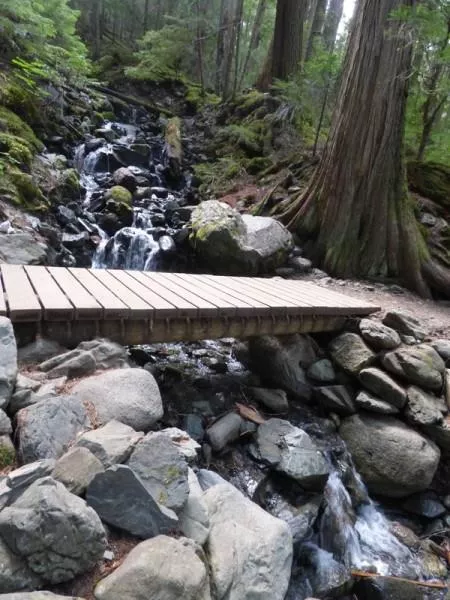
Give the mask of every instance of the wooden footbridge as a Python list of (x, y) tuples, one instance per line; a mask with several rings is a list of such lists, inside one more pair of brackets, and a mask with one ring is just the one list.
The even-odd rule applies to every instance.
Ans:
[(293, 280), (149, 272), (53, 267), (0, 265), (0, 314), (10, 318), (17, 329), (25, 328), (29, 334), (32, 327), (36, 332), (70, 346), (95, 337), (106, 337), (123, 344), (135, 344), (230, 337), (243, 338), (265, 334), (278, 335), (339, 329), (349, 317), (365, 315), (378, 311), (378, 307), (306, 282)]

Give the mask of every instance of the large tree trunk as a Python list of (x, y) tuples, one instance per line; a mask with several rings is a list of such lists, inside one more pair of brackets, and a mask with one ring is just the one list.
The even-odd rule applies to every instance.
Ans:
[(323, 37), (325, 49), (329, 52), (333, 52), (336, 41), (339, 25), (343, 15), (344, 0), (330, 0), (330, 1), (326, 15), (323, 33)]
[(450, 272), (433, 264), (425, 242), (420, 232), (407, 191), (402, 149), (407, 94), (412, 54), (411, 32), (405, 23), (392, 18), (392, 13), (401, 6), (412, 6), (416, 0), (359, 0), (345, 60), (338, 99), (328, 140), (321, 162), (305, 193), (294, 200), (282, 218), (292, 228), (314, 240), (315, 258), (330, 274), (346, 277), (401, 277), (407, 285), (425, 296), (429, 295), (428, 283), (450, 297)]
[(307, 61), (313, 56), (315, 47), (319, 41), (322, 36), (327, 6), (327, 0), (318, 0), (316, 6), (312, 23), (305, 56), (305, 60)]
[(272, 68), (272, 78), (285, 80), (297, 70), (301, 61), (302, 56), (303, 34), (303, 29), (305, 14), (305, 0), (278, 0), (276, 18), (272, 58), (271, 64)]
[(241, 71), (241, 75), (239, 83), (239, 87), (241, 88), (249, 65), (252, 54), (259, 46), (261, 35), (261, 29), (263, 22), (264, 16), (267, 6), (267, 0), (259, 0), (256, 12), (250, 41)]

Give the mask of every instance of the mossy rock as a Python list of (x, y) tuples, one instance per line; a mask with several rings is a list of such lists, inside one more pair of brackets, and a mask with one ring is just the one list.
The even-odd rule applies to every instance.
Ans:
[(1, 130), (8, 132), (8, 133), (21, 139), (30, 150), (37, 152), (42, 150), (44, 146), (38, 139), (29, 125), (16, 114), (4, 106), (0, 106), (0, 118)]
[(42, 211), (48, 209), (48, 202), (35, 182), (32, 176), (17, 169), (11, 169), (7, 177), (15, 190), (15, 198), (12, 199), (14, 203), (32, 211)]
[(30, 168), (33, 157), (31, 150), (25, 140), (10, 133), (0, 132), (0, 155), (4, 160), (4, 161), (14, 165), (19, 165)]
[(434, 201), (448, 214), (450, 211), (450, 167), (440, 163), (430, 162), (410, 161), (407, 166), (407, 170), (409, 187), (415, 192)]
[(132, 203), (132, 196), (131, 192), (122, 186), (114, 186), (108, 190), (106, 194), (106, 199), (114, 201), (117, 204), (121, 204), (130, 207)]
[(272, 163), (271, 159), (267, 157), (254, 157), (245, 163), (245, 167), (247, 172), (251, 175), (256, 175), (267, 169)]

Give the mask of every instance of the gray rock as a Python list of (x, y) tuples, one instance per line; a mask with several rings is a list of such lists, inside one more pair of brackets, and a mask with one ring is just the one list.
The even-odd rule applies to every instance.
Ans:
[(34, 393), (34, 398), (38, 400), (48, 396), (56, 395), (62, 391), (67, 382), (67, 376), (63, 376), (58, 378), (47, 381), (41, 385), (38, 391)]
[[(17, 346), (11, 321), (5, 317), (0, 316), (0, 409), (6, 408), (13, 393), (17, 375)], [(0, 238), (11, 237), (2, 235)]]
[(256, 442), (259, 455), (261, 460), (276, 470), (282, 472), (296, 480), (304, 487), (315, 489), (321, 489), (325, 484), (329, 474), (330, 468), (321, 452), (317, 448), (307, 433), (286, 421), (279, 419), (270, 419), (258, 427)]
[[(1, 600), (67, 600), (69, 597), (59, 595), (46, 591), (35, 591), (33, 592), (22, 592), (0, 595)], [(82, 598), (76, 597), (70, 597), (70, 600), (83, 600)]]
[(419, 516), (429, 519), (434, 519), (442, 516), (446, 513), (446, 509), (439, 500), (438, 496), (435, 493), (428, 491), (416, 494), (415, 494), (406, 499), (402, 504), (402, 509)]
[(129, 426), (114, 420), (112, 420), (104, 426), (97, 429), (85, 432), (77, 440), (76, 445), (82, 447), (86, 448), (99, 459), (105, 468), (116, 464), (125, 462), (130, 456), (137, 443), (143, 438), (143, 432), (137, 432)]
[(306, 378), (305, 369), (309, 368), (316, 359), (315, 345), (309, 336), (293, 335), (280, 338), (272, 336), (264, 336), (253, 338), (249, 341), (249, 365), (253, 371), (260, 375), (263, 380), (285, 390), (297, 398), (303, 400), (310, 400), (312, 389)]
[(203, 497), (203, 491), (193, 470), (189, 468), (188, 472), (189, 494), (187, 501), (179, 516), (180, 522), (180, 528), (184, 535), (202, 545), (206, 542), (209, 534), (210, 526), (208, 510)]
[(356, 596), (365, 600), (447, 600), (445, 595), (447, 591), (440, 589), (423, 588), (414, 581), (409, 581), (405, 579), (386, 578), (381, 577), (377, 578), (356, 580), (353, 591)]
[(302, 273), (302, 274), (311, 272), (313, 266), (312, 262), (308, 259), (303, 257), (291, 257), (288, 262), (289, 266), (293, 268), (297, 273)]
[(58, 458), (64, 454), (79, 433), (89, 428), (90, 424), (86, 410), (81, 400), (72, 396), (62, 396), (45, 399), (27, 408), (20, 410), (17, 414), (18, 427), (16, 432), (18, 436), (19, 450), (23, 462), (31, 462), (45, 458)]
[(207, 568), (199, 555), (198, 548), (195, 543), (184, 538), (176, 539), (161, 535), (138, 544), (128, 555), (120, 566), (112, 573), (98, 583), (95, 589), (95, 600), (141, 600), (145, 599), (158, 600), (211, 600)]
[(414, 425), (423, 426), (432, 425), (442, 423), (443, 419), (443, 415), (440, 409), (440, 405), (437, 398), (425, 392), (421, 389), (412, 385), (407, 391), (408, 399), (408, 404), (405, 410), (406, 419)]
[(23, 466), (10, 472), (7, 477), (7, 485), (14, 490), (28, 487), (35, 481), (51, 474), (55, 465), (55, 459), (44, 459)]
[(281, 519), (287, 523), (290, 529), (294, 542), (298, 543), (309, 537), (311, 533), (318, 516), (322, 500), (320, 496), (298, 507), (294, 507), (284, 503), (276, 509), (274, 516)]
[(440, 355), (442, 359), (446, 362), (447, 366), (450, 366), (450, 340), (441, 339), (430, 342), (430, 344), (436, 352)]
[(320, 383), (333, 383), (336, 378), (336, 374), (333, 365), (331, 361), (327, 359), (322, 359), (311, 365), (307, 372), (308, 378)]
[(184, 431), (175, 427), (167, 428), (160, 431), (169, 438), (175, 445), (188, 462), (194, 462), (198, 458), (197, 453), (202, 447)]
[(0, 235), (0, 263), (9, 263), (19, 265), (41, 265), (46, 264), (48, 247), (43, 243), (38, 241), (32, 234), (26, 233), (17, 233), (9, 235)]
[(95, 411), (98, 425), (103, 425), (112, 420), (117, 420), (129, 426), (138, 431), (148, 431), (163, 415), (163, 408), (159, 388), (153, 376), (145, 369), (131, 368), (108, 371), (86, 379), (75, 385), (72, 392), (76, 397), (91, 404)]
[(82, 447), (73, 447), (57, 461), (52, 473), (52, 477), (64, 484), (67, 489), (72, 493), (76, 495), (83, 495), (89, 485), (96, 475), (103, 472), (104, 468), (99, 459), (86, 448)]
[(149, 433), (137, 445), (127, 462), (128, 466), (140, 477), (146, 489), (158, 503), (177, 512), (182, 509), (187, 500), (189, 492), (187, 463), (179, 450), (169, 438), (162, 433)]
[(11, 490), (7, 484), (6, 478), (2, 478), (1, 480), (0, 478), (0, 511), (7, 505), (10, 500), (11, 496)]
[(314, 594), (321, 598), (337, 598), (341, 597), (352, 588), (352, 575), (350, 570), (334, 559), (333, 555), (320, 548), (305, 545), (303, 552), (307, 557), (307, 560), (310, 566), (307, 571), (309, 580), (310, 580)]
[(96, 362), (93, 353), (81, 351), (76, 349), (66, 353), (53, 357), (44, 362), (39, 365), (39, 369), (46, 373), (48, 378), (52, 379), (66, 376), (70, 379), (75, 378), (84, 377), (95, 372), (96, 368)]
[(92, 568), (103, 555), (106, 545), (105, 531), (98, 516), (84, 501), (67, 491), (65, 487), (51, 478), (47, 477), (36, 481), (10, 506), (3, 509), (0, 513), (0, 534), (13, 552), (26, 560), (27, 564), (41, 578), (53, 584), (71, 580), (76, 576)]
[(29, 344), (18, 350), (18, 359), (19, 363), (28, 364), (38, 364), (52, 357), (67, 351), (64, 347), (60, 346), (57, 342), (44, 338), (37, 338), (36, 341)]
[(393, 417), (364, 414), (349, 417), (343, 420), (339, 432), (346, 443), (358, 470), (368, 487), (370, 492), (391, 497), (403, 497), (428, 488), (435, 474), (440, 458), (440, 451), (432, 442)]
[(319, 387), (314, 388), (314, 396), (321, 406), (328, 411), (332, 411), (342, 416), (346, 416), (356, 413), (356, 408), (352, 396), (346, 386), (340, 385), (333, 385), (335, 386)]
[(9, 595), (9, 593), (36, 589), (42, 586), (42, 581), (28, 566), (24, 560), (13, 553), (11, 551), (4, 541), (0, 537), (0, 598), (4, 598), (3, 594)]
[(398, 332), (391, 328), (384, 325), (378, 321), (369, 319), (362, 319), (359, 324), (359, 328), (362, 336), (367, 343), (376, 350), (388, 350), (397, 348), (402, 343)]
[(446, 452), (450, 451), (450, 426), (445, 419), (441, 424), (439, 424), (424, 426), (423, 430), (429, 438), (430, 438), (441, 448)]
[(11, 421), (5, 412), (1, 409), (0, 410), (0, 436), (4, 436), (3, 435), (12, 433), (12, 426)]
[(410, 314), (406, 312), (398, 311), (394, 310), (387, 313), (383, 320), (385, 325), (394, 329), (401, 334), (408, 336), (411, 336), (419, 340), (423, 340), (428, 334), (427, 328), (418, 320)]
[(289, 409), (289, 404), (286, 392), (284, 390), (263, 388), (257, 387), (253, 387), (248, 389), (252, 397), (257, 401), (265, 406), (266, 408), (275, 413), (286, 413)]
[(114, 465), (102, 473), (98, 474), (89, 485), (86, 495), (86, 502), (93, 508), (103, 521), (130, 534), (143, 539), (150, 538), (160, 534), (167, 533), (178, 528), (178, 519), (174, 512), (158, 504), (147, 490), (138, 476), (128, 467), (124, 465)]
[(128, 360), (126, 348), (107, 339), (100, 338), (95, 340), (81, 342), (77, 348), (78, 350), (90, 352), (94, 357), (97, 369), (114, 369), (121, 368), (128, 365)]
[(376, 368), (368, 368), (361, 371), (359, 375), (359, 378), (362, 384), (371, 392), (386, 402), (399, 409), (403, 408), (407, 400), (407, 395), (405, 390), (390, 377), (390, 376), (380, 369)]
[(392, 415), (400, 413), (398, 409), (391, 404), (372, 395), (368, 392), (362, 391), (355, 397), (355, 404), (361, 409), (380, 414)]
[(195, 208), (191, 216), (190, 227), (192, 231), (190, 241), (200, 260), (218, 272), (226, 274), (243, 274), (248, 275), (272, 271), (283, 264), (293, 246), (292, 236), (284, 226), (278, 221), (269, 217), (258, 217), (247, 215), (242, 216), (236, 211), (223, 203), (212, 200), (203, 202)]
[(388, 353), (382, 357), (382, 363), (385, 368), (392, 373), (411, 383), (429, 390), (440, 391), (443, 385), (443, 374), (445, 370), (445, 365), (442, 359), (432, 347), (424, 344), (414, 347), (400, 348)]
[(241, 417), (236, 412), (232, 412), (217, 420), (212, 426), (207, 429), (206, 434), (214, 451), (221, 451), (228, 444), (239, 438), (242, 421)]
[(211, 527), (208, 543), (208, 551), (210, 562), (212, 580), (218, 600), (284, 600), (288, 587), (291, 571), (293, 547), (291, 534), (286, 523), (274, 517), (246, 498), (232, 485), (226, 483), (213, 486), (206, 491), (203, 496), (209, 512)]
[(116, 185), (121, 186), (127, 189), (132, 192), (136, 191), (137, 185), (137, 179), (130, 169), (126, 168), (127, 167), (123, 167), (116, 170), (113, 174), (113, 180)]
[(353, 375), (358, 375), (361, 370), (371, 365), (375, 360), (376, 356), (366, 345), (362, 339), (357, 334), (351, 333), (343, 333), (332, 341), (329, 347), (331, 355), (336, 364), (349, 373)]

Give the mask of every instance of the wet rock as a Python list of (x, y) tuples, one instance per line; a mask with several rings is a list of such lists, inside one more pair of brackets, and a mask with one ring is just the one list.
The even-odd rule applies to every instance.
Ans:
[(46, 263), (48, 249), (47, 245), (37, 240), (32, 234), (26, 233), (16, 233), (9, 235), (0, 235), (0, 263), (7, 263), (21, 265), (42, 265)]
[(267, 217), (256, 217), (248, 215), (241, 216), (238, 212), (223, 203), (215, 201), (205, 201), (193, 211), (190, 224), (192, 232), (191, 243), (201, 261), (210, 266), (215, 272), (227, 274), (255, 274), (272, 271), (284, 263), (293, 245), (292, 236), (277, 220)]
[(314, 397), (322, 407), (328, 411), (332, 411), (342, 416), (347, 416), (355, 413), (356, 409), (355, 404), (352, 398), (352, 395), (346, 386), (340, 385), (334, 385), (336, 386), (320, 387), (314, 388)]
[(416, 515), (430, 519), (438, 518), (446, 513), (446, 509), (440, 501), (437, 495), (432, 492), (428, 491), (413, 495), (406, 499), (402, 504), (402, 508), (407, 511)]
[(387, 313), (382, 322), (387, 326), (394, 329), (401, 334), (408, 336), (411, 336), (418, 340), (423, 340), (428, 334), (427, 328), (416, 318), (406, 312), (398, 311), (393, 310)]
[(18, 371), (17, 366), (17, 346), (11, 321), (5, 317), (0, 317), (0, 405), (0, 409), (7, 407), (13, 393)]
[(78, 249), (84, 247), (89, 240), (89, 236), (88, 232), (84, 231), (80, 233), (68, 233), (64, 232), (62, 236), (62, 244), (70, 250)]
[(145, 369), (131, 368), (108, 371), (86, 379), (74, 386), (72, 393), (82, 401), (90, 403), (95, 410), (97, 425), (103, 425), (112, 420), (117, 420), (137, 430), (148, 431), (163, 415), (163, 409), (161, 397), (158, 386), (153, 376)]
[(70, 580), (93, 567), (102, 556), (106, 546), (105, 532), (98, 516), (84, 501), (67, 491), (65, 487), (51, 478), (47, 477), (35, 482), (10, 506), (3, 509), (0, 513), (0, 534), (11, 550), (17, 555), (24, 558), (31, 570), (43, 579), (53, 584)]
[(359, 324), (359, 328), (362, 336), (367, 343), (376, 350), (388, 350), (397, 348), (401, 343), (400, 337), (397, 331), (377, 321), (369, 319), (362, 319)]
[(86, 448), (99, 459), (105, 468), (115, 464), (123, 463), (128, 459), (137, 443), (143, 438), (143, 432), (137, 432), (127, 425), (115, 420), (111, 420), (104, 426), (91, 431), (87, 431), (78, 438), (76, 444), (77, 446)]
[(178, 519), (173, 511), (159, 505), (148, 491), (138, 476), (128, 467), (124, 465), (115, 465), (96, 475), (87, 488), (86, 499), (87, 504), (93, 508), (103, 521), (128, 533), (140, 538), (145, 539), (177, 529), (178, 525)]
[(426, 389), (437, 391), (441, 390), (443, 383), (443, 374), (445, 370), (445, 365), (442, 359), (432, 347), (424, 344), (414, 347), (400, 348), (388, 353), (382, 357), (382, 364), (388, 371), (410, 382)]
[(403, 408), (407, 400), (407, 395), (405, 390), (390, 377), (390, 376), (380, 369), (374, 368), (368, 368), (361, 371), (359, 375), (359, 378), (362, 384), (371, 392), (386, 402), (399, 409)]
[(426, 587), (422, 587), (413, 581), (390, 578), (378, 578), (374, 577), (373, 579), (362, 579), (356, 581), (353, 591), (358, 600), (441, 600), (445, 599), (442, 589), (434, 589)]
[(433, 348), (441, 357), (445, 361), (447, 366), (450, 366), (450, 340), (441, 339), (432, 341), (430, 344)]
[(73, 447), (56, 462), (52, 475), (54, 479), (64, 484), (67, 489), (72, 493), (79, 496), (83, 495), (89, 485), (96, 475), (103, 472), (104, 468), (100, 460), (86, 448), (80, 447)]
[(331, 361), (327, 359), (321, 359), (311, 365), (307, 372), (308, 378), (316, 382), (323, 383), (333, 383), (336, 378), (336, 374), (333, 365)]
[(253, 387), (249, 388), (249, 392), (254, 399), (262, 404), (270, 411), (276, 413), (286, 413), (289, 409), (289, 404), (286, 392), (284, 390)]
[(241, 417), (236, 413), (232, 412), (219, 419), (210, 427), (206, 430), (206, 434), (213, 449), (218, 452), (225, 448), (226, 445), (238, 439), (242, 422)]
[(291, 575), (292, 551), (292, 537), (286, 523), (274, 517), (246, 498), (229, 483), (215, 485), (207, 490), (203, 496), (209, 512), (211, 527), (208, 543), (212, 582), (216, 590), (218, 600), (249, 600), (256, 597), (260, 600), (284, 600)]
[(17, 595), (9, 593), (36, 589), (42, 586), (42, 581), (28, 566), (26, 562), (21, 558), (13, 553), (0, 537), (0, 598), (6, 597), (15, 597)]
[(210, 525), (208, 510), (205, 502), (203, 499), (203, 491), (193, 470), (188, 468), (188, 473), (189, 493), (187, 501), (179, 516), (180, 522), (180, 528), (184, 535), (202, 545), (205, 543), (209, 535)]
[(164, 433), (149, 433), (136, 446), (127, 462), (128, 466), (140, 477), (146, 489), (158, 503), (177, 512), (182, 509), (187, 500), (189, 492), (187, 463), (176, 445)]
[(299, 558), (299, 562), (306, 568), (307, 576), (312, 588), (313, 594), (321, 598), (338, 598), (342, 596), (352, 588), (352, 576), (350, 570), (334, 559), (332, 554), (322, 549), (313, 546), (309, 544), (305, 544), (300, 551)]
[(59, 224), (64, 227), (67, 226), (76, 226), (77, 220), (77, 216), (73, 210), (63, 205), (56, 206), (55, 213), (56, 219)]
[(321, 498), (320, 496), (306, 503), (299, 507), (294, 507), (284, 503), (281, 507), (276, 509), (274, 515), (287, 523), (290, 529), (294, 543), (300, 542), (307, 538), (311, 533), (318, 516), (321, 504)]
[(116, 186), (120, 186), (132, 192), (136, 191), (137, 185), (137, 179), (130, 169), (123, 167), (116, 170), (113, 175), (113, 180)]
[(58, 458), (64, 454), (80, 432), (90, 428), (90, 423), (85, 406), (80, 399), (72, 396), (58, 396), (42, 400), (35, 404), (19, 411), (17, 415), (18, 427), (16, 431), (18, 438), (20, 456), (25, 463), (47, 458)]
[(201, 416), (196, 414), (187, 414), (183, 422), (183, 427), (188, 434), (192, 438), (198, 442), (202, 441), (204, 437), (205, 431), (203, 424), (203, 420)]
[(47, 374), (50, 379), (65, 376), (70, 379), (83, 377), (94, 373), (96, 369), (96, 362), (93, 353), (81, 351), (77, 349), (49, 359), (39, 365), (39, 369)]
[(413, 424), (419, 426), (424, 426), (438, 424), (443, 421), (443, 415), (440, 409), (440, 404), (438, 399), (430, 394), (428, 394), (418, 387), (412, 386), (407, 389), (408, 404), (405, 410), (406, 419)]
[(288, 262), (289, 266), (293, 268), (295, 272), (304, 274), (311, 272), (313, 266), (312, 262), (308, 259), (303, 257), (291, 257)]
[(436, 471), (440, 456), (439, 450), (432, 442), (393, 417), (360, 414), (343, 419), (339, 432), (346, 443), (358, 470), (369, 489), (373, 493), (391, 497), (403, 497), (428, 488)]
[(0, 436), (2, 436), (6, 434), (11, 434), (12, 432), (12, 426), (11, 421), (5, 412), (1, 409), (0, 410)]
[(317, 448), (312, 440), (306, 432), (281, 419), (270, 419), (258, 427), (256, 440), (257, 448), (261, 460), (276, 470), (285, 474), (299, 482), (303, 487), (314, 489), (322, 489), (328, 478), (330, 468), (321, 452)]
[(161, 252), (165, 255), (170, 255), (176, 253), (177, 250), (176, 245), (172, 237), (171, 237), (167, 235), (163, 235), (163, 236), (159, 238), (158, 242), (160, 249)]
[(361, 370), (371, 365), (375, 360), (376, 356), (366, 345), (362, 339), (357, 334), (349, 333), (343, 333), (332, 341), (329, 348), (332, 357), (336, 364), (349, 373), (353, 375), (358, 375)]
[(195, 543), (184, 538), (175, 539), (163, 535), (142, 542), (133, 549), (117, 569), (96, 585), (95, 592), (95, 600), (140, 600), (147, 598), (153, 600), (205, 600), (210, 600), (209, 582), (206, 566), (200, 557)]
[(368, 392), (362, 391), (355, 397), (355, 402), (356, 406), (364, 410), (380, 414), (391, 415), (398, 414), (400, 410), (391, 404), (372, 395)]

